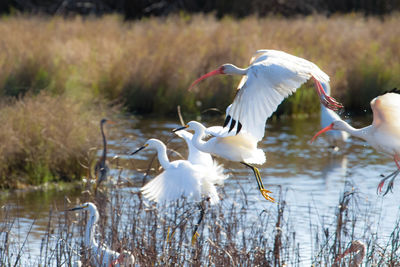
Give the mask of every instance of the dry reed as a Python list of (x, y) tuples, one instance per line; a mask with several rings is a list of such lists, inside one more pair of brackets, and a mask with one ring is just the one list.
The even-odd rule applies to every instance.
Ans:
[[(185, 90), (195, 78), (227, 61), (245, 67), (251, 55), (258, 49), (279, 49), (305, 58), (314, 62), (331, 76), (333, 94), (343, 102), (349, 110), (363, 110), (374, 96), (398, 84), (400, 67), (400, 19), (396, 14), (381, 19), (352, 15), (326, 17), (315, 16), (287, 19), (273, 17), (261, 18), (251, 17), (235, 21), (228, 17), (218, 21), (211, 16), (189, 15), (145, 19), (132, 22), (124, 22), (120, 17), (112, 16), (100, 18), (77, 18), (73, 19), (29, 17), (5, 17), (0, 22), (1, 49), (0, 58), (0, 89), (3, 95), (17, 95), (31, 90), (35, 92), (43, 89), (75, 96), (104, 96), (112, 100), (123, 100), (130, 111), (142, 113), (175, 114), (175, 107), (180, 104), (186, 112), (198, 112), (204, 108), (217, 107), (223, 111), (232, 98), (239, 77), (217, 77), (201, 83), (195, 95)], [(290, 114), (318, 112), (318, 104), (311, 90), (302, 90), (283, 105), (285, 113)]]
[[(223, 200), (216, 206), (207, 208), (204, 219), (198, 230), (200, 234), (196, 243), (191, 245), (191, 235), (197, 220), (198, 212), (197, 205), (183, 199), (167, 205), (156, 205), (143, 201), (140, 194), (133, 194), (119, 188), (103, 188), (102, 192), (95, 195), (82, 195), (71, 203), (66, 203), (61, 207), (55, 207), (49, 214), (49, 220), (46, 232), (43, 236), (39, 259), (29, 255), (29, 250), (23, 247), (24, 243), (10, 242), (11, 228), (14, 221), (6, 215), (8, 206), (3, 207), (5, 213), (0, 216), (0, 258), (4, 266), (11, 266), (18, 263), (28, 266), (34, 266), (36, 262), (51, 266), (72, 266), (76, 260), (80, 260), (84, 266), (90, 266), (90, 254), (84, 244), (83, 239), (87, 217), (84, 213), (67, 213), (62, 211), (75, 204), (91, 201), (97, 204), (101, 218), (95, 232), (97, 241), (117, 251), (124, 249), (132, 252), (140, 266), (271, 266), (303, 266), (310, 261), (304, 251), (304, 245), (296, 239), (296, 233), (293, 227), (294, 219), (290, 215), (290, 206), (285, 205), (285, 194), (280, 194), (277, 205), (267, 205), (263, 213), (255, 214), (252, 208), (253, 203), (248, 203), (246, 195), (227, 195), (221, 193)], [(310, 229), (310, 234), (316, 244), (311, 249), (311, 265), (316, 266), (348, 266), (349, 257), (337, 258), (358, 237), (366, 243), (366, 256), (362, 262), (367, 266), (396, 266), (400, 261), (399, 251), (400, 219), (396, 223), (390, 236), (382, 242), (379, 238), (379, 232), (374, 232), (370, 226), (361, 221), (363, 216), (371, 216), (371, 209), (362, 215), (357, 204), (357, 193), (345, 191), (339, 201), (335, 216), (330, 216), (330, 221), (314, 223)], [(25, 253), (24, 258), (19, 258), (20, 252)]]
[(28, 97), (0, 105), (0, 186), (4, 188), (17, 188), (27, 184), (36, 185), (54, 180), (59, 181), (69, 181), (81, 178), (88, 171), (82, 166), (88, 163), (88, 151), (101, 142), (98, 122), (104, 112), (99, 104), (97, 110), (92, 106), (88, 107), (82, 103), (62, 96), (52, 96), (42, 93), (34, 97)]

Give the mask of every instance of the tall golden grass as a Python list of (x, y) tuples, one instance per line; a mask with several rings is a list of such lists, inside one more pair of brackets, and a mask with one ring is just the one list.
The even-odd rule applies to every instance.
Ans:
[[(99, 18), (76, 18), (67, 20), (59, 17), (48, 18), (32, 17), (8, 17), (0, 20), (0, 92), (4, 95), (17, 95), (31, 90), (35, 92), (44, 89), (52, 92), (87, 98), (101, 95), (113, 100), (123, 100), (131, 112), (163, 114), (175, 112), (176, 105), (180, 104), (185, 112), (197, 112), (203, 108), (216, 107), (223, 109), (232, 99), (239, 77), (216, 77), (200, 84), (196, 95), (185, 90), (194, 79), (227, 61), (244, 67), (256, 49), (278, 49), (303, 57), (314, 62), (330, 75), (333, 95), (340, 99), (350, 111), (367, 108), (370, 100), (379, 93), (400, 83), (400, 16), (394, 15), (380, 19), (351, 15), (327, 17), (316, 16), (287, 19), (275, 17), (260, 18), (252, 17), (239, 20), (228, 18), (217, 20), (211, 16), (195, 15), (185, 15), (162, 18), (154, 18), (125, 23), (118, 15)], [(318, 103), (312, 91), (302, 88), (295, 97), (284, 104), (285, 113), (314, 112), (318, 110)]]
[(99, 118), (98, 110), (63, 96), (49, 96), (43, 92), (34, 97), (29, 97), (9, 103), (0, 105), (0, 188), (16, 188), (29, 184), (35, 185), (54, 180), (70, 181), (74, 179), (79, 179), (88, 171), (81, 165), (87, 165), (88, 160), (88, 151), (100, 143)]
[[(194, 79), (224, 63), (229, 62), (244, 67), (256, 49), (273, 49), (282, 50), (305, 58), (314, 62), (330, 75), (333, 93), (350, 111), (362, 111), (368, 109), (369, 101), (383, 91), (399, 85), (400, 79), (400, 19), (396, 14), (383, 19), (367, 18), (358, 15), (334, 16), (329, 18), (318, 16), (284, 19), (276, 17), (259, 18), (253, 17), (237, 20), (227, 17), (218, 21), (213, 16), (183, 14), (179, 16), (145, 19), (127, 23), (117, 16), (66, 19), (59, 17), (4, 17), (0, 19), (0, 96), (5, 104), (0, 107), (0, 183), (5, 187), (15, 186), (19, 181), (36, 184), (58, 177), (73, 179), (80, 176), (84, 171), (78, 163), (98, 138), (97, 122), (100, 117), (95, 112), (97, 102), (93, 104), (93, 99), (105, 99), (124, 103), (129, 111), (140, 113), (175, 114), (176, 106), (180, 104), (184, 112), (197, 113), (207, 108), (216, 107), (222, 110), (231, 102), (240, 77), (214, 77), (199, 84), (195, 93), (186, 90)], [(306, 85), (281, 105), (280, 114), (318, 113), (319, 103), (311, 86)], [(37, 94), (41, 91), (46, 91), (45, 95)], [(14, 98), (24, 96), (29, 98)]]

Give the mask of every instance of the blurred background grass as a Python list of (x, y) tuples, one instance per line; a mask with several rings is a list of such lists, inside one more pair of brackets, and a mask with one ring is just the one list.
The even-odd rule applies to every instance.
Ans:
[[(195, 92), (188, 92), (187, 87), (199, 76), (227, 62), (245, 67), (255, 51), (259, 49), (277, 49), (305, 58), (314, 62), (331, 77), (332, 94), (345, 105), (347, 112), (356, 113), (368, 111), (370, 99), (400, 84), (400, 17), (396, 14), (379, 17), (366, 17), (358, 14), (336, 15), (330, 17), (316, 16), (284, 18), (277, 16), (261, 18), (254, 16), (238, 19), (226, 16), (219, 20), (211, 15), (194, 15), (182, 12), (178, 15), (129, 21), (118, 15), (98, 17), (77, 17), (70, 18), (23, 15), (1, 17), (0, 25), (0, 96), (2, 100), (0, 130), (2, 137), (0, 176), (6, 187), (14, 187), (18, 180), (9, 177), (28, 177), (24, 181), (33, 184), (56, 179), (74, 179), (83, 175), (85, 171), (78, 163), (89, 148), (99, 143), (98, 122), (104, 114), (109, 114), (110, 106), (116, 103), (121, 104), (119, 111), (137, 114), (152, 114), (158, 116), (176, 116), (177, 104), (185, 114), (199, 114), (202, 110), (215, 107), (223, 111), (232, 100), (240, 77), (222, 76), (211, 78), (198, 85)], [(280, 106), (276, 115), (301, 116), (319, 113), (319, 103), (311, 83), (307, 83)], [(67, 144), (53, 140), (68, 140)], [(62, 124), (57, 120), (65, 117)], [(70, 137), (63, 136), (68, 132)]]
[[(245, 67), (256, 49), (277, 49), (305, 58), (314, 62), (330, 75), (333, 95), (343, 102), (349, 111), (358, 112), (361, 107), (368, 108), (370, 99), (399, 84), (400, 56), (400, 19), (397, 15), (388, 16), (383, 20), (371, 17), (367, 18), (357, 15), (342, 15), (329, 18), (316, 16), (288, 19), (274, 17), (262, 18), (253, 17), (237, 20), (227, 17), (219, 21), (211, 16), (182, 14), (165, 18), (154, 18), (125, 23), (120, 16), (106, 16), (99, 19), (77, 17), (73, 19), (28, 17), (10, 17), (1, 19), (0, 35), (6, 37), (1, 40), (0, 67), (0, 92), (2, 96), (22, 96), (28, 92), (35, 94), (43, 90), (55, 95), (66, 95), (80, 99), (103, 97), (111, 101), (123, 102), (128, 111), (143, 114), (149, 113), (167, 115), (175, 114), (176, 106), (180, 104), (185, 112), (196, 113), (208, 107), (216, 107), (222, 110), (231, 102), (239, 77), (216, 77), (200, 84), (196, 93), (187, 92), (187, 88), (194, 79), (226, 62)], [(307, 90), (301, 90), (284, 104), (278, 114), (284, 113), (288, 115), (317, 112), (318, 103), (315, 96)]]

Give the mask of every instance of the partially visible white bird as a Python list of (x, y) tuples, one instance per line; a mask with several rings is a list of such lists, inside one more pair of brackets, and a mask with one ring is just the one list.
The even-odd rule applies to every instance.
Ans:
[[(198, 150), (233, 161), (240, 162), (253, 170), (258, 184), (259, 189), (263, 196), (268, 200), (274, 202), (274, 199), (267, 194), (272, 192), (265, 189), (258, 169), (250, 164), (263, 164), (266, 160), (264, 152), (260, 149), (257, 148), (257, 140), (250, 134), (249, 134), (244, 130), (237, 134), (227, 133), (227, 130), (222, 127), (218, 126), (207, 128), (200, 123), (195, 121), (190, 121), (188, 124), (182, 127), (175, 129), (174, 133), (185, 129), (195, 131), (192, 140), (194, 145)], [(202, 140), (207, 134), (213, 136), (207, 141)]]
[(217, 69), (204, 75), (192, 83), (189, 89), (205, 78), (218, 74), (239, 75), (244, 75), (238, 87), (232, 106), (226, 116), (224, 127), (229, 127), (229, 133), (236, 127), (236, 134), (242, 130), (251, 135), (256, 141), (260, 141), (264, 137), (266, 120), (270, 117), (284, 99), (296, 91), (303, 83), (312, 78), (315, 84), (316, 90), (320, 98), (321, 103), (331, 109), (336, 110), (342, 107), (337, 101), (325, 93), (321, 83), (329, 83), (329, 76), (325, 73), (313, 63), (304, 59), (286, 53), (281, 51), (271, 50), (258, 50), (250, 61), (250, 66), (243, 69), (230, 64), (224, 64)]
[[(88, 202), (74, 208), (67, 210), (70, 211), (85, 210), (89, 211), (89, 219), (86, 225), (85, 237), (84, 242), (86, 247), (90, 249), (91, 261), (94, 266), (102, 266), (106, 267), (113, 266), (134, 266), (135, 260), (133, 256), (130, 252), (126, 251), (119, 253), (108, 248), (103, 244), (98, 244), (94, 237), (95, 231), (95, 226), (99, 219), (99, 215), (96, 205), (90, 202)], [(75, 264), (79, 266), (79, 262)]]
[(192, 142), (193, 134), (183, 130), (181, 131), (176, 131), (175, 134), (184, 139), (187, 144), (188, 148), (188, 161), (195, 165), (199, 165), (203, 167), (208, 169), (209, 175), (207, 178), (211, 183), (221, 185), (225, 182), (223, 181), (229, 177), (223, 173), (224, 169), (222, 165), (220, 165), (214, 160), (213, 160), (212, 156), (208, 153), (203, 152), (196, 148)]
[(394, 180), (400, 172), (400, 95), (398, 90), (394, 89), (393, 90), (375, 98), (370, 103), (373, 113), (373, 121), (371, 125), (360, 129), (355, 129), (343, 120), (337, 120), (315, 134), (311, 141), (312, 142), (321, 134), (330, 130), (340, 130), (345, 131), (354, 136), (365, 140), (374, 148), (378, 151), (382, 152), (392, 157), (396, 164), (397, 168), (393, 173), (381, 180), (377, 188), (378, 192), (381, 192), (385, 181), (392, 177), (384, 194), (388, 193), (388, 191), (392, 189)]
[[(327, 133), (327, 138), (328, 142), (333, 149), (336, 150), (340, 147), (342, 147), (346, 141), (348, 139), (349, 135), (347, 132), (343, 131), (332, 130), (328, 132)], [(326, 108), (321, 102), (321, 110), (320, 119), (321, 119), (320, 123), (322, 128), (324, 128), (328, 126), (333, 122), (339, 120), (341, 120), (340, 116), (335, 112), (333, 110)], [(321, 83), (322, 86), (327, 95), (331, 95), (331, 91), (329, 83)]]
[(164, 143), (157, 139), (149, 139), (144, 145), (132, 153), (132, 155), (146, 148), (151, 148), (157, 150), (158, 159), (164, 171), (141, 188), (143, 195), (150, 200), (158, 202), (171, 201), (176, 200), (183, 196), (200, 202), (202, 194), (209, 198), (211, 204), (216, 204), (219, 200), (218, 194), (214, 183), (209, 178), (212, 173), (206, 168), (197, 164), (193, 164), (187, 160), (178, 160), (170, 162), (167, 155), (167, 149)]

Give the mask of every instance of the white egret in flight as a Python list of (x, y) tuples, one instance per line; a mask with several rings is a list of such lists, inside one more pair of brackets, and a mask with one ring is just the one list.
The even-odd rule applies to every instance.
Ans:
[[(201, 151), (233, 161), (240, 162), (253, 170), (258, 184), (258, 187), (263, 196), (268, 200), (274, 202), (274, 198), (268, 195), (271, 191), (266, 190), (262, 182), (261, 176), (257, 168), (249, 164), (263, 164), (266, 160), (264, 152), (260, 149), (257, 148), (257, 140), (254, 139), (252, 135), (246, 133), (246, 131), (242, 131), (236, 135), (227, 133), (227, 130), (219, 126), (207, 128), (200, 123), (195, 121), (190, 121), (187, 125), (173, 130), (177, 132), (184, 129), (195, 131), (192, 140), (195, 147)], [(206, 134), (210, 134), (212, 137), (207, 141), (201, 140)]]

